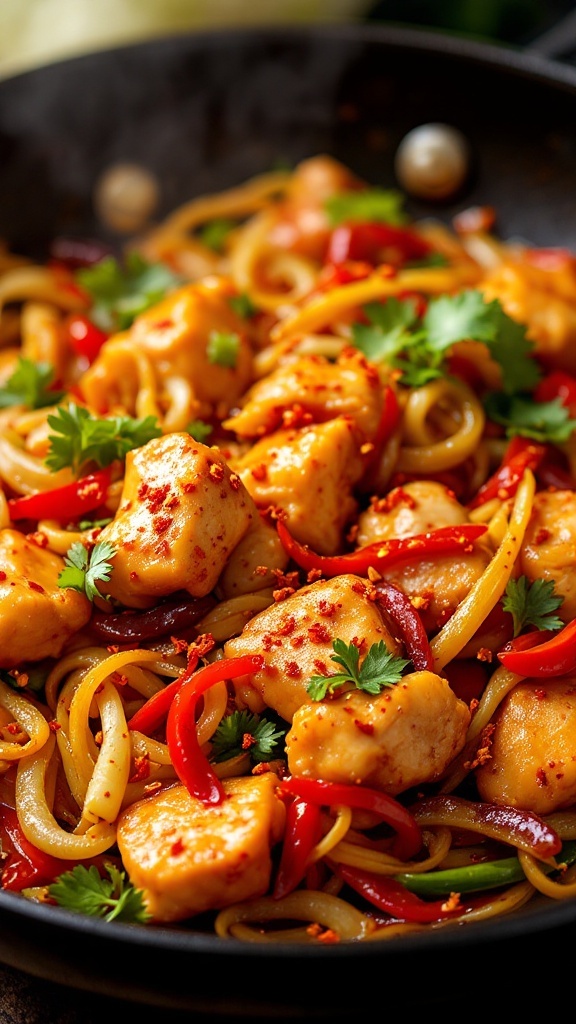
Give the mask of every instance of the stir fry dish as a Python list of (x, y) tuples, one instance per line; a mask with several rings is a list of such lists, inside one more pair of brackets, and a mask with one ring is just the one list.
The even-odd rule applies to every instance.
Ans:
[(408, 933), (466, 926), (527, 904), (576, 898), (576, 256), (499, 237), (496, 209), (465, 208), (450, 221), (409, 218), (403, 192), (374, 186), (326, 154), (186, 203), (123, 241), (121, 257), (93, 239), (56, 238), (46, 262), (0, 249), (0, 873), (5, 893), (109, 920), (198, 928), (228, 941), (330, 943), (395, 939)]

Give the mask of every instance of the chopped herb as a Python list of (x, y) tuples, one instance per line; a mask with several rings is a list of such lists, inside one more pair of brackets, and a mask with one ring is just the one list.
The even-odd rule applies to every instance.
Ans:
[(382, 222), (399, 226), (405, 224), (408, 219), (403, 209), (405, 199), (402, 193), (393, 189), (366, 189), (341, 193), (329, 197), (324, 204), (325, 209), (332, 227), (347, 221), (362, 222)]
[(214, 330), (210, 333), (207, 348), (207, 355), (210, 362), (228, 368), (235, 368), (237, 363), (240, 343), (240, 338), (238, 334), (233, 332), (227, 333)]
[(169, 292), (184, 282), (163, 263), (148, 263), (137, 253), (133, 251), (127, 254), (123, 265), (110, 256), (89, 267), (84, 267), (76, 271), (75, 278), (79, 285), (89, 294), (93, 301), (89, 318), (102, 330), (109, 333), (128, 329), (136, 317), (158, 302)]
[(119, 459), (123, 459), (128, 451), (140, 447), (152, 439), (162, 436), (155, 417), (151, 416), (141, 419), (126, 417), (97, 418), (92, 416), (86, 408), (71, 403), (67, 408), (60, 405), (54, 414), (48, 415), (47, 420), (54, 433), (49, 434), (48, 439), (50, 446), (45, 462), (54, 471), (67, 466), (71, 467), (78, 476), (88, 464), (95, 464), (102, 468)]
[(522, 575), (516, 579), (510, 580), (506, 588), (505, 595), (502, 601), (503, 608), (513, 616), (514, 636), (518, 635), (524, 628), (531, 625), (540, 630), (554, 630), (562, 628), (564, 624), (563, 620), (553, 613), (563, 604), (563, 598), (554, 593), (554, 580), (537, 579), (531, 583), (526, 576)]
[(483, 401), (487, 415), (492, 421), (504, 426), (508, 437), (518, 435), (528, 437), (537, 441), (559, 444), (566, 442), (576, 428), (576, 419), (571, 419), (569, 410), (559, 398), (546, 402), (537, 402), (531, 396), (522, 394), (508, 395), (498, 392), (490, 392)]
[(212, 755), (216, 762), (221, 762), (248, 752), (253, 764), (268, 761), (274, 756), (278, 756), (276, 749), (279, 743), (286, 736), (287, 726), (280, 728), (266, 717), (248, 712), (237, 710), (222, 719), (213, 737)]
[(186, 430), (193, 439), (201, 443), (205, 443), (208, 438), (213, 431), (213, 427), (201, 419), (197, 419), (192, 421), (187, 425)]
[(68, 529), (75, 532), (82, 531), (82, 532), (101, 528), (107, 525), (111, 522), (111, 517), (95, 520), (81, 520), (76, 523), (71, 523)]
[(348, 645), (337, 637), (332, 645), (335, 652), (331, 660), (342, 666), (346, 671), (327, 676), (321, 675), (311, 677), (306, 690), (313, 700), (321, 700), (328, 694), (333, 694), (336, 689), (346, 684), (352, 684), (362, 691), (375, 695), (379, 694), (384, 686), (393, 686), (401, 679), (403, 670), (410, 662), (391, 653), (382, 640), (372, 645), (369, 649), (359, 669), (359, 648), (353, 643)]
[(0, 388), (0, 408), (5, 408), (17, 405), (23, 405), (30, 409), (38, 409), (57, 404), (64, 395), (64, 391), (50, 390), (54, 380), (54, 369), (49, 363), (43, 362), (35, 363), (30, 360), (20, 357), (15, 370)]
[(370, 323), (353, 325), (353, 343), (373, 361), (384, 361), (402, 372), (400, 382), (406, 386), (419, 387), (446, 374), (446, 360), (453, 345), (460, 341), (473, 340), (486, 344), (492, 356), (501, 366), (503, 391), (509, 394), (531, 389), (539, 380), (540, 372), (533, 354), (533, 344), (526, 338), (526, 329), (507, 315), (497, 299), (487, 303), (480, 291), (466, 290), (453, 296), (442, 296), (431, 299), (422, 318), (417, 317), (413, 302), (392, 298), (383, 303), (370, 303), (363, 309)]
[(48, 894), (61, 907), (90, 916), (102, 918), (109, 922), (115, 920), (133, 923), (146, 923), (152, 916), (146, 909), (142, 890), (136, 888), (126, 880), (126, 874), (111, 863), (106, 863), (105, 868), (109, 877), (103, 878), (94, 864), (87, 868), (83, 865), (78, 865), (60, 875), (58, 879), (48, 887)]
[(238, 316), (244, 319), (249, 319), (257, 312), (257, 308), (253, 303), (250, 297), (245, 292), (231, 297), (228, 300), (230, 306)]
[(62, 588), (69, 588), (85, 594), (91, 602), (97, 597), (103, 596), (96, 586), (96, 582), (108, 582), (113, 568), (108, 560), (116, 554), (115, 548), (107, 542), (100, 542), (96, 544), (90, 554), (84, 544), (78, 541), (71, 545), (64, 559), (66, 567), (60, 574), (58, 578), (58, 585)]
[(219, 218), (211, 221), (202, 228), (199, 234), (201, 242), (207, 247), (219, 253), (224, 251), (226, 240), (231, 231), (236, 227), (236, 222), (227, 218)]

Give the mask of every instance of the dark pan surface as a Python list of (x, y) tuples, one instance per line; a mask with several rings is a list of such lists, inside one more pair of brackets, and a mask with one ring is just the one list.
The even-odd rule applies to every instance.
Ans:
[[(410, 128), (429, 121), (445, 121), (464, 131), (472, 147), (473, 173), (465, 191), (446, 206), (411, 205), (415, 216), (434, 214), (446, 220), (470, 204), (494, 205), (502, 237), (522, 237), (539, 245), (576, 247), (576, 71), (537, 56), (430, 33), (374, 26), (253, 30), (191, 35), (88, 55), (0, 81), (0, 233), (19, 251), (41, 257), (54, 234), (103, 235), (90, 202), (99, 173), (118, 161), (136, 162), (155, 172), (162, 186), (160, 216), (190, 197), (237, 184), (250, 175), (324, 151), (336, 156), (373, 184), (394, 188), (393, 160), (398, 143)], [(530, 1006), (530, 968), (516, 966), (516, 981), (507, 962), (534, 964), (540, 977), (566, 975), (576, 929), (576, 903), (536, 905), (492, 922), (405, 937), (402, 941), (310, 947), (246, 944), (183, 928), (157, 929), (115, 925), (32, 904), (0, 891), (0, 960), (42, 979), (159, 1007), (254, 1017), (299, 1015), (333, 1019), (371, 1005), (380, 992), (387, 1002), (402, 977), (402, 1008), (424, 1009), (469, 1000), (477, 979), (509, 977), (507, 1006)]]

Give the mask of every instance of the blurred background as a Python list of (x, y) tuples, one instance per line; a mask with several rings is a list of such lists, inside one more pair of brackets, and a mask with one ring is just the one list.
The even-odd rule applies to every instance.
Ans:
[(379, 0), (249, 0), (148, 0), (0, 0), (0, 76), (11, 75), (35, 66), (84, 52), (185, 31), (247, 26), (304, 23), (380, 22), (434, 29), (522, 47), (552, 32), (559, 21), (572, 14), (576, 25), (576, 5), (562, 0)]

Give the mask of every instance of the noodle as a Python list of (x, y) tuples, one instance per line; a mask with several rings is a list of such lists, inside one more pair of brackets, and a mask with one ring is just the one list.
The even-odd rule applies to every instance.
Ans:
[(265, 173), (224, 192), (193, 198), (128, 245), (122, 260), (88, 256), (81, 268), (62, 258), (42, 266), (0, 249), (0, 844), (2, 889), (83, 913), (83, 887), (114, 882), (125, 918), (141, 925), (200, 924), (226, 942), (312, 944), (388, 942), (516, 912), (524, 903), (576, 899), (576, 769), (569, 738), (576, 728), (576, 567), (576, 364), (576, 256), (545, 250), (430, 219), (410, 222), (397, 205), (403, 197), (372, 188), (335, 160), (316, 155), (290, 171)]

